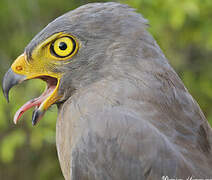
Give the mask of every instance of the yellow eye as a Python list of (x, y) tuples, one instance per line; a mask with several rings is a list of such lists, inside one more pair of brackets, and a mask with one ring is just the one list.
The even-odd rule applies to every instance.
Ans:
[(76, 48), (76, 43), (74, 39), (70, 37), (66, 36), (61, 38), (60, 38), (55, 41), (51, 44), (51, 48), (50, 48), (53, 55), (57, 57), (64, 58), (69, 56), (73, 53), (75, 52)]

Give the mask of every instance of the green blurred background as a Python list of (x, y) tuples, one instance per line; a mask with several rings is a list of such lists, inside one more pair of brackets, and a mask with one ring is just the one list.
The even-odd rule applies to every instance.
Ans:
[[(120, 0), (119, 2), (128, 4), (138, 10), (145, 18), (149, 19), (150, 26), (149, 30), (153, 35), (169, 60), (171, 64), (177, 72), (190, 92), (200, 105), (210, 123), (212, 124), (212, 44), (212, 0)], [(33, 80), (13, 88), (10, 94), (11, 101), (8, 105), (1, 91), (0, 96), (0, 180), (10, 180), (14, 179), (19, 180), (58, 180), (63, 179), (59, 166), (55, 144), (55, 127), (57, 112), (56, 107), (52, 107), (46, 114), (38, 126), (32, 128), (31, 121), (32, 110), (26, 113), (19, 124), (15, 126), (13, 123), (13, 116), (18, 108), (28, 100), (34, 97), (39, 96), (45, 87), (44, 83), (38, 80)], [(64, 13), (87, 3), (96, 1), (76, 0), (0, 0), (0, 73), (1, 79), (15, 58), (23, 52), (24, 48), (34, 35), (40, 31), (44, 26), (55, 18)]]

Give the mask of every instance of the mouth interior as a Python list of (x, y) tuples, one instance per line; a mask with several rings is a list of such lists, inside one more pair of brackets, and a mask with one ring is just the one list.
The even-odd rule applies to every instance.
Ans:
[(16, 113), (14, 117), (14, 123), (16, 124), (21, 117), (24, 113), (25, 112), (30, 109), (30, 108), (35, 107), (35, 109), (38, 109), (41, 104), (52, 94), (56, 87), (58, 82), (57, 78), (52, 77), (48, 76), (38, 76), (40, 77), (36, 77), (36, 79), (40, 79), (46, 82), (47, 85), (45, 90), (39, 97), (32, 99), (24, 104)]

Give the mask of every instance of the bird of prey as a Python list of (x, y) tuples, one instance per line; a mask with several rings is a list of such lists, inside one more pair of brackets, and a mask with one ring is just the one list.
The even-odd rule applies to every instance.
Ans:
[(110, 3), (93, 3), (82, 6), (61, 16), (49, 24), (39, 33), (35, 36), (25, 49), (24, 53), (17, 58), (5, 75), (3, 81), (3, 90), (6, 97), (13, 86), (26, 80), (37, 78), (43, 80), (47, 83), (47, 88), (40, 97), (32, 99), (21, 107), (17, 112), (14, 118), (15, 124), (25, 111), (33, 107), (35, 108), (32, 118), (33, 126), (39, 121), (52, 104), (58, 104), (58, 116), (56, 128), (56, 140), (58, 155), (62, 171), (66, 180), (157, 180), (171, 178), (183, 179), (188, 178), (212, 178), (212, 130), (201, 110), (169, 63), (154, 39), (147, 31), (148, 23), (142, 16), (126, 5), (112, 2)]

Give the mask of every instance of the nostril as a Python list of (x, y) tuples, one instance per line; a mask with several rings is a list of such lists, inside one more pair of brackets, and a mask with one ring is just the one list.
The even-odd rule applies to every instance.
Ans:
[(16, 66), (16, 70), (19, 71), (23, 70), (22, 66)]

